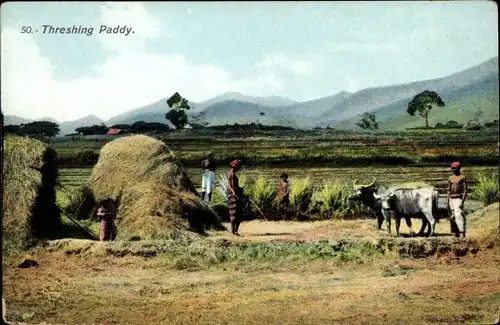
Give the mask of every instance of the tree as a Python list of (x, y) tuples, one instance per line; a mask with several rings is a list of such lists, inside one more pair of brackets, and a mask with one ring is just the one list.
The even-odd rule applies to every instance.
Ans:
[(170, 110), (165, 116), (167, 120), (168, 120), (179, 130), (185, 126), (188, 122), (188, 118), (185, 111), (191, 109), (187, 99), (183, 98), (177, 91), (175, 94), (170, 97), (167, 101), (167, 105), (169, 106)]
[(48, 138), (54, 137), (60, 133), (59, 125), (56, 123), (48, 121), (36, 121), (29, 123), (25, 124), (21, 124), (18, 129), (17, 134), (21, 136), (30, 136)]
[(114, 124), (116, 125), (112, 125), (110, 128), (120, 129), (126, 131), (130, 128), (130, 125), (128, 124)]
[(76, 127), (75, 131), (80, 134), (85, 136), (88, 135), (103, 135), (107, 133), (109, 129), (104, 123), (100, 125), (85, 126), (77, 128)]
[(5, 125), (3, 128), (3, 132), (6, 134), (11, 134), (18, 135), (20, 130), (20, 126), (18, 125)]
[(453, 120), (450, 120), (446, 122), (445, 125), (446, 128), (453, 129), (461, 128), (462, 127), (458, 122)]
[[(257, 129), (260, 129), (260, 122), (258, 117), (257, 122)], [(259, 112), (259, 116), (265, 116), (265, 112)]]
[(477, 122), (479, 125), (483, 124), (483, 118), (484, 114), (482, 108), (477, 106), (474, 111), (474, 115), (473, 120)]
[(191, 117), (192, 123), (189, 124), (195, 129), (204, 128), (202, 127), (206, 127), (210, 124), (205, 120), (205, 112), (201, 112), (192, 116)]
[(379, 126), (378, 127), (378, 123), (376, 120), (376, 115), (372, 113), (367, 112), (362, 115), (362, 118), (360, 122), (356, 123), (356, 125), (363, 129), (373, 130), (377, 130)]
[(427, 130), (429, 127), (428, 120), (428, 116), (434, 104), (439, 107), (444, 107), (445, 105), (441, 98), (437, 93), (433, 91), (425, 90), (414, 97), (408, 105), (407, 111), (410, 116), (414, 116), (418, 112), (420, 116), (425, 119), (426, 126)]
[(132, 133), (136, 133), (141, 134), (151, 132), (157, 133), (170, 131), (170, 127), (166, 124), (163, 123), (153, 122), (138, 121), (130, 125), (129, 131)]

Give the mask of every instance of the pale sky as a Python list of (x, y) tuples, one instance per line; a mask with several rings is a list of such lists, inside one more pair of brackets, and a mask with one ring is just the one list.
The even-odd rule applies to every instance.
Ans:
[[(1, 7), (1, 105), (4, 113), (29, 118), (51, 117), (61, 121), (73, 120), (91, 114), (106, 119), (131, 109), (157, 101), (178, 91), (190, 101), (200, 102), (230, 90), (253, 96), (281, 96), (301, 101), (332, 95), (343, 90), (353, 92), (366, 88), (443, 77), (487, 60), (498, 55), (497, 8), (495, 2), (486, 1), (406, 2), (314, 2), (123, 2), (64, 3), (48, 2), (4, 3)], [(43, 24), (58, 27), (94, 27), (93, 34), (43, 34)], [(99, 34), (100, 25), (132, 28), (130, 35)], [(30, 26), (32, 34), (21, 33), (22, 26)]]

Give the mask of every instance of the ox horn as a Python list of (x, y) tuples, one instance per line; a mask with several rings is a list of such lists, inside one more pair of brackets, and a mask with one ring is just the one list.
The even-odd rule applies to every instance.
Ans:
[(373, 182), (368, 185), (366, 185), (366, 187), (370, 187), (375, 184), (376, 180), (376, 178), (373, 179), (375, 180), (371, 181)]
[(353, 183), (353, 187), (356, 187), (356, 184), (359, 179), (355, 179)]

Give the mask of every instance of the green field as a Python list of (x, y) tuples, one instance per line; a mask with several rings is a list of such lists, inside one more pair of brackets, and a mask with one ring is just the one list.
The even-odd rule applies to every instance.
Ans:
[[(285, 166), (292, 167), (305, 164), (309, 166), (337, 166), (406, 165), (419, 166), (423, 164), (438, 165), (448, 165), (450, 160), (459, 160), (468, 165), (495, 165), (499, 160), (498, 129), (486, 129), (477, 131), (451, 130), (415, 130), (403, 132), (380, 132), (376, 133), (342, 132), (328, 130), (306, 131), (241, 132), (205, 131), (196, 131), (176, 132), (154, 136), (165, 142), (186, 166), (196, 167), (208, 152), (213, 152), (224, 165), (232, 159), (242, 159), (247, 166)], [(49, 144), (57, 150), (61, 167), (81, 167), (94, 165), (98, 158), (99, 149), (108, 142), (116, 138), (112, 136), (84, 136), (53, 139)]]

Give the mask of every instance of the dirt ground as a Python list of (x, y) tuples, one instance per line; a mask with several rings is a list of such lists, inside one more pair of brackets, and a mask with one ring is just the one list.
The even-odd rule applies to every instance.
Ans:
[[(329, 260), (308, 262), (237, 264), (224, 264), (193, 271), (168, 269), (160, 256), (154, 258), (70, 255), (60, 252), (41, 251), (32, 257), (39, 263), (38, 267), (20, 269), (8, 264), (4, 272), (4, 293), (7, 305), (7, 319), (15, 322), (58, 324), (218, 324), (281, 324), (492, 324), (499, 315), (500, 299), (500, 257), (496, 248), (459, 258), (451, 255), (421, 259), (398, 259), (388, 256), (365, 264), (349, 263), (340, 264)], [(382, 231), (376, 230), (376, 220), (352, 221), (325, 221), (312, 223), (252, 221), (241, 225), (241, 237), (235, 237), (228, 233), (212, 233), (213, 237), (241, 241), (313, 241), (346, 237), (376, 238), (385, 235), (385, 224)], [(446, 220), (438, 224), (437, 234), (448, 235), (450, 227)], [(470, 228), (469, 237), (479, 236), (481, 230)], [(402, 233), (409, 232), (403, 222)], [(414, 229), (419, 230), (420, 224), (415, 221)]]

